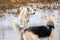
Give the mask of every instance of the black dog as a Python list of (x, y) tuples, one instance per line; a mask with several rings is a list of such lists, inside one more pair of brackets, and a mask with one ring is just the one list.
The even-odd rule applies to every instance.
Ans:
[(48, 26), (39, 26), (35, 27), (37, 26), (31, 27), (30, 27), (24, 30), (24, 31), (28, 31), (34, 33), (36, 36), (37, 34), (39, 38), (49, 37), (51, 33), (53, 27), (54, 30), (54, 26), (50, 25), (46, 25)]
[[(26, 34), (26, 36), (30, 37), (27, 35), (31, 33), (29, 32), (34, 33), (30, 35), (34, 36), (33, 35), (33, 34), (36, 35), (39, 37), (37, 38), (43, 38), (50, 37), (52, 33), (53, 36), (52, 30), (53, 31), (52, 29), (54, 29), (54, 25), (48, 24), (45, 26), (35, 26), (24, 29), (24, 34)], [(52, 36), (51, 38), (48, 40), (52, 40)], [(27, 30), (27, 34), (26, 32)], [(21, 29), (22, 29), (22, 28), (21, 27)]]

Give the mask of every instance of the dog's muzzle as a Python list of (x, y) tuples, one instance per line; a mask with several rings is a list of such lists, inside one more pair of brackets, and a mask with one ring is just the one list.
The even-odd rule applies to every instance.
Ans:
[(32, 13), (35, 14), (35, 13), (36, 12)]
[(30, 14), (34, 15), (36, 13), (34, 12)]

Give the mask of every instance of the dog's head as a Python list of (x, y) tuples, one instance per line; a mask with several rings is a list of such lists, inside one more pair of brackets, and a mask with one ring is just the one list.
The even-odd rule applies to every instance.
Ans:
[(28, 13), (31, 14), (35, 14), (35, 12), (32, 7), (27, 7)]
[(35, 14), (35, 11), (31, 8), (33, 7), (20, 7), (20, 11), (22, 11), (27, 14), (33, 14), (31, 15)]

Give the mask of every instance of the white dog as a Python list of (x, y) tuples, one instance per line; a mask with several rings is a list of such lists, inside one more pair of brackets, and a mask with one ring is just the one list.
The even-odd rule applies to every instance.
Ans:
[[(31, 15), (35, 14), (35, 13), (31, 7), (21, 7), (19, 9), (20, 11), (18, 17), (17, 17), (17, 21), (16, 20), (14, 17), (12, 17), (12, 23), (13, 23), (13, 27), (15, 31), (18, 31), (19, 32), (21, 30), (19, 29), (20, 27), (24, 27), (25, 28), (29, 26), (29, 20)], [(17, 22), (18, 22), (18, 23)]]
[(13, 18), (15, 17), (12, 17), (13, 21), (12, 21), (14, 29), (16, 29), (15, 25), (16, 26), (19, 25), (21, 27), (25, 27), (23, 28), (29, 27), (29, 20), (31, 15), (35, 14), (35, 13), (31, 7), (21, 7), (19, 8), (20, 12), (18, 16), (18, 21), (19, 19), (20, 24), (17, 23), (16, 19)]
[(35, 14), (35, 13), (31, 7), (20, 7), (20, 14), (18, 16), (19, 20), (20, 18), (21, 24), (22, 25), (25, 27), (28, 27), (29, 25), (29, 21), (31, 14)]

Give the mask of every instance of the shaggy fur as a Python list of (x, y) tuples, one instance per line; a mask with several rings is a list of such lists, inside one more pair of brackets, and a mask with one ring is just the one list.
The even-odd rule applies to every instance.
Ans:
[(31, 7), (20, 7), (20, 14), (18, 16), (19, 20), (20, 18), (21, 25), (25, 26), (23, 27), (28, 27), (29, 25), (29, 20), (31, 15), (35, 14), (35, 13)]

